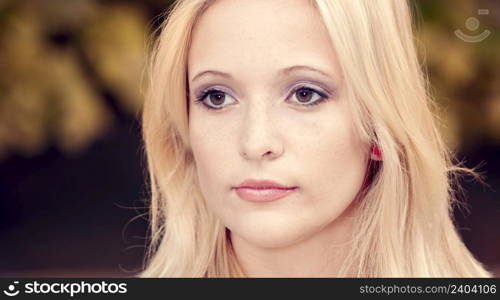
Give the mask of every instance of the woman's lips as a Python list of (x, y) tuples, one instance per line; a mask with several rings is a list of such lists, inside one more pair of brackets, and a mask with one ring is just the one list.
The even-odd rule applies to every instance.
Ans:
[(235, 188), (237, 195), (241, 198), (248, 201), (255, 202), (268, 202), (277, 200), (284, 197), (297, 190), (297, 187), (289, 188), (257, 188), (241, 187), (239, 188)]

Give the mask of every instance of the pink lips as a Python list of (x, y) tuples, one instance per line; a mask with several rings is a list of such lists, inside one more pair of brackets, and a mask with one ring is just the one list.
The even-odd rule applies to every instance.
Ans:
[(284, 186), (273, 181), (267, 180), (254, 180), (250, 179), (244, 181), (238, 186), (234, 188), (238, 196), (243, 199), (248, 201), (255, 202), (268, 202), (277, 200), (284, 197), (298, 189), (298, 187), (294, 186)]

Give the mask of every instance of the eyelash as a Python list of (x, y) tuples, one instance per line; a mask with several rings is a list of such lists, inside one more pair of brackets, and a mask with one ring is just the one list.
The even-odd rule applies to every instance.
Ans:
[[(293, 89), (287, 98), (287, 100), (300, 90), (304, 90), (315, 93), (320, 96), (320, 99), (310, 103), (311, 104), (304, 104), (299, 106), (313, 106), (321, 104), (329, 99), (326, 94), (308, 86), (304, 85), (299, 85)], [(200, 95), (196, 97), (195, 102), (197, 104), (201, 104), (205, 108), (209, 110), (222, 110), (225, 106), (220, 107), (216, 108), (206, 104), (205, 99), (209, 96), (214, 93), (222, 93), (227, 96), (227, 93), (221, 90), (214, 88), (210, 88), (203, 91)]]

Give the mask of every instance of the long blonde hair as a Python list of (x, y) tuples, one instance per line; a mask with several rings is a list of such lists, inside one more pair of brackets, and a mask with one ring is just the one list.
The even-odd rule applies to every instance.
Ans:
[[(446, 146), (437, 128), (434, 107), (428, 93), (427, 82), (419, 65), (413, 38), (411, 12), (406, 1), (396, 0), (375, 1), (369, 0), (310, 0), (321, 16), (334, 44), (341, 66), (357, 132), (365, 142), (378, 145), (383, 155), (383, 161), (377, 165), (372, 180), (363, 190), (362, 199), (356, 206), (354, 234), (350, 251), (338, 276), (375, 277), (491, 277), (490, 273), (475, 259), (462, 242), (453, 224), (452, 209), (457, 201), (456, 180), (459, 173), (477, 175), (474, 171), (453, 163), (453, 154)], [(143, 112), (143, 133), (150, 179), (150, 229), (151, 239), (145, 261), (145, 268), (139, 277), (234, 277), (245, 276), (235, 256), (227, 230), (206, 206), (197, 182), (196, 169), (188, 138), (187, 69), (187, 57), (192, 31), (197, 19), (210, 4), (208, 0), (186, 0), (174, 2), (154, 44), (148, 71), (146, 99)]]

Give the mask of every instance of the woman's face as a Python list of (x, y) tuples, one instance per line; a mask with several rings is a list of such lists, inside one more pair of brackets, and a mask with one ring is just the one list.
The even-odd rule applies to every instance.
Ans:
[[(273, 0), (220, 0), (211, 5), (200, 18), (194, 30), (188, 58), (189, 102), (189, 133), (201, 190), (209, 207), (234, 235), (258, 247), (282, 247), (293, 244), (317, 234), (341, 215), (355, 198), (363, 183), (367, 160), (367, 149), (355, 133), (351, 114), (344, 93), (341, 71), (331, 41), (318, 13), (307, 1)], [(275, 200), (268, 198), (277, 190), (236, 189), (246, 179), (273, 181), (290, 188), (285, 197)]]

